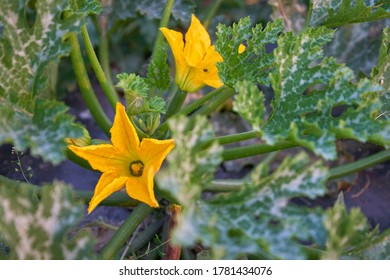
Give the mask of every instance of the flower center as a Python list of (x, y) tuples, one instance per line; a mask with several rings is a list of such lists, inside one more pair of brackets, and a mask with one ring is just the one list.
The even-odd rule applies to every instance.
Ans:
[(130, 168), (129, 166), (130, 174), (135, 177), (139, 177), (142, 176), (144, 168), (144, 165), (142, 161), (138, 160), (130, 163)]

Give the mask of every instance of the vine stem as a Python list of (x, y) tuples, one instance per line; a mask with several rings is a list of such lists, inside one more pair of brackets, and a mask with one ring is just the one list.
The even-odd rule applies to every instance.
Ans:
[(332, 168), (329, 171), (328, 178), (326, 179), (331, 180), (343, 177), (360, 171), (383, 162), (390, 160), (390, 149), (387, 149), (364, 158), (354, 162), (340, 166)]
[(111, 135), (109, 131), (112, 125), (111, 121), (108, 118), (101, 106), (97, 98), (93, 89), (87, 73), (81, 52), (76, 32), (69, 35), (69, 41), (72, 47), (70, 56), (78, 84), (83, 98), (87, 106), (93, 117), (97, 123), (104, 133), (108, 136)]
[(153, 209), (144, 203), (140, 203), (137, 207), (134, 208), (132, 212), (129, 216), (116, 232), (115, 232), (113, 236), (108, 242), (99, 255), (99, 259), (113, 259), (118, 252), (133, 233), (137, 228), (149, 214)]
[[(172, 10), (175, 0), (168, 0), (164, 8), (161, 20), (160, 21), (159, 27), (166, 27), (168, 24)], [(160, 32), (158, 32), (154, 43), (152, 56), (151, 60), (153, 61), (156, 55), (157, 51), (163, 43), (164, 42), (164, 38), (162, 33)]]
[(216, 1), (212, 1), (204, 20), (203, 21), (203, 26), (207, 29), (209, 26), (211, 21), (218, 10), (222, 2), (222, 0), (214, 0)]
[(115, 90), (110, 82), (108, 81), (100, 63), (95, 52), (88, 33), (87, 27), (85, 25), (81, 27), (81, 33), (86, 50), (87, 54), (97, 78), (112, 108), (115, 109), (116, 103), (118, 102), (118, 98)]
[[(202, 106), (205, 103), (211, 99), (215, 98), (217, 96), (227, 88), (226, 86), (222, 86), (222, 87), (216, 89), (206, 94), (202, 97), (192, 102), (177, 112), (178, 115), (187, 115), (191, 113)], [(159, 131), (160, 131), (164, 132), (168, 130), (168, 123), (166, 122), (167, 118), (165, 116), (165, 120), (160, 126)]]

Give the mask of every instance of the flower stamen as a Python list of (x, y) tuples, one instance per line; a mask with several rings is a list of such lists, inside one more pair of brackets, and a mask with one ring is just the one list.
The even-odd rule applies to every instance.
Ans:
[(139, 177), (142, 176), (144, 168), (144, 165), (142, 161), (138, 160), (130, 163), (130, 168), (129, 166), (130, 174), (135, 177)]

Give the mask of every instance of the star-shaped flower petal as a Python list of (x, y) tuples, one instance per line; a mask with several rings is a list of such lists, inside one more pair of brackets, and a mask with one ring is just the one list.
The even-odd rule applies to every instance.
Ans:
[(210, 36), (205, 28), (196, 17), (193, 14), (190, 26), (185, 36), (185, 44), (184, 42), (182, 33), (169, 29), (164, 27), (160, 29), (170, 45), (174, 58), (176, 67), (175, 78), (175, 82), (181, 90), (188, 92), (194, 92), (206, 85), (217, 88), (223, 85), (223, 84), (218, 75), (218, 70), (216, 66), (217, 61), (222, 63), (223, 59), (221, 56), (215, 49), (211, 42)]
[(72, 145), (68, 148), (77, 155), (90, 163), (91, 167), (103, 173), (96, 186), (94, 194), (89, 204), (88, 213), (91, 213), (99, 203), (113, 193), (125, 186), (127, 194), (131, 197), (147, 204), (152, 207), (158, 207), (158, 203), (154, 194), (154, 176), (160, 168), (163, 161), (168, 154), (174, 147), (174, 139), (161, 140), (145, 138), (140, 141), (135, 129), (128, 117), (122, 104), (117, 103), (116, 108), (116, 113), (113, 125), (110, 131), (112, 144), (104, 144), (79, 147)]

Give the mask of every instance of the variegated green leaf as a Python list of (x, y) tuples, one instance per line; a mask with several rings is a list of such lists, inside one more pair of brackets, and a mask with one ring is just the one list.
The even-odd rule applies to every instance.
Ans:
[[(217, 35), (218, 39), (215, 44), (216, 50), (220, 53), (223, 58), (223, 62), (217, 63), (218, 73), (222, 81), (227, 85), (234, 86), (237, 81), (246, 80), (250, 82), (258, 82), (264, 84), (269, 84), (268, 73), (269, 75), (269, 68), (273, 65), (274, 57), (267, 49), (271, 45), (276, 43), (277, 37), (283, 28), (283, 20), (279, 19), (272, 23), (268, 23), (263, 30), (261, 23), (252, 28), (250, 18), (248, 17), (242, 19), (238, 23), (234, 23), (232, 27), (228, 27), (222, 24), (218, 25)], [(238, 52), (240, 44), (246, 45), (246, 49), (241, 53)]]
[[(72, 124), (73, 118), (66, 114), (66, 108), (61, 102), (40, 99), (46, 97), (43, 91), (45, 79), (43, 75), (49, 62), (58, 61), (59, 57), (66, 55), (70, 51), (69, 45), (64, 42), (64, 37), (68, 32), (77, 31), (82, 23), (82, 14), (72, 15), (64, 20), (63, 13), (68, 7), (68, 1), (36, 1), (35, 5), (36, 13), (34, 22), (30, 22), (26, 17), (25, 11), (27, 1), (21, 0), (1, 0), (0, 21), (3, 26), (3, 33), (0, 39), (0, 109), (2, 117), (0, 121), (0, 143), (9, 142), (13, 143), (19, 150), (23, 151), (30, 147), (32, 155), (42, 156), (46, 160), (57, 163), (64, 159), (64, 149), (66, 145), (64, 138), (68, 137), (77, 138), (83, 133), (78, 127)], [(82, 1), (87, 4), (95, 1)]]
[[(170, 190), (182, 205), (182, 212), (174, 233), (174, 240), (183, 246), (192, 246), (199, 242), (211, 250), (211, 258), (220, 259), (242, 258), (249, 253), (261, 258), (280, 258), (295, 259), (306, 258), (300, 242), (304, 241), (313, 245), (324, 245), (325, 233), (322, 223), (322, 210), (318, 208), (309, 209), (290, 202), (292, 198), (301, 197), (313, 198), (325, 194), (325, 188), (323, 184), (326, 178), (327, 171), (319, 161), (308, 166), (308, 157), (304, 154), (300, 154), (292, 158), (287, 158), (274, 173), (266, 177), (268, 166), (260, 165), (251, 175), (251, 179), (246, 182), (241, 191), (212, 197), (206, 200), (200, 200), (203, 184), (197, 172), (194, 176), (187, 173), (178, 174), (177, 164), (193, 172), (198, 164), (194, 159), (192, 162), (185, 157), (178, 158), (178, 153), (184, 153), (188, 156), (191, 152), (184, 150), (181, 145), (174, 150), (176, 154), (171, 158), (169, 167), (159, 181), (160, 186)], [(210, 168), (205, 171), (204, 176), (211, 176)], [(207, 164), (205, 153), (201, 162)], [(208, 151), (210, 158), (216, 156)], [(176, 123), (177, 127), (182, 124)], [(193, 166), (191, 170), (188, 166)]]
[[(127, 0), (117, 0), (112, 2), (112, 9), (115, 17), (117, 17), (123, 20), (136, 17), (138, 13), (148, 18), (153, 19), (160, 19), (162, 15), (163, 9), (167, 1), (157, 0), (136, 1), (134, 0), (129, 1)], [(172, 15), (175, 19), (180, 20), (186, 22), (191, 18), (191, 14), (195, 6), (194, 2), (191, 0), (176, 0), (172, 8)]]
[(185, 205), (190, 201), (194, 201), (198, 200), (203, 189), (209, 185), (214, 176), (216, 169), (222, 161), (222, 147), (219, 146), (216, 141), (210, 142), (214, 136), (214, 132), (209, 122), (205, 117), (197, 116), (192, 120), (184, 116), (178, 116), (169, 120), (169, 126), (172, 131), (172, 138), (175, 139), (175, 149), (168, 155), (167, 160), (169, 164), (169, 168), (161, 173), (158, 177), (161, 187), (176, 197), (179, 202)]
[[(308, 148), (327, 159), (334, 159), (336, 155), (335, 141), (338, 135), (355, 139), (362, 142), (371, 141), (386, 145), (390, 140), (390, 124), (376, 119), (381, 104), (377, 95), (381, 87), (367, 79), (362, 79), (356, 82), (353, 71), (345, 66), (339, 64), (332, 58), (323, 58), (322, 45), (331, 40), (334, 32), (325, 28), (309, 29), (295, 37), (291, 32), (278, 38), (278, 48), (274, 51), (277, 71), (270, 74), (271, 82), (275, 92), (275, 97), (272, 103), (273, 112), (263, 130), (263, 139), (272, 144), (279, 140), (288, 139)], [(336, 114), (334, 109), (342, 110)]]
[(384, 0), (341, 0), (315, 0), (313, 3), (313, 9), (310, 24), (313, 26), (320, 26), (335, 27), (353, 23), (366, 22), (390, 17), (390, 4)]
[(89, 259), (93, 258), (93, 238), (86, 232), (74, 236), (71, 232), (80, 220), (83, 214), (83, 207), (80, 202), (74, 201), (72, 189), (60, 182), (56, 182), (52, 185), (45, 185), (39, 192), (39, 197), (37, 188), (27, 184), (12, 182), (11, 181), (0, 177), (0, 239), (6, 243), (9, 249), (8, 258), (13, 259), (33, 259), (40, 260), (63, 259)]
[(257, 85), (250, 83), (246, 81), (240, 81), (242, 82), (237, 82), (235, 88), (238, 93), (235, 97), (233, 105), (233, 109), (237, 112), (252, 125), (252, 128), (257, 131), (260, 131), (260, 127), (263, 122), (263, 118), (266, 112), (266, 109), (264, 104), (265, 98), (262, 92), (258, 89)]
[(326, 251), (322, 255), (322, 259), (337, 259), (349, 256), (352, 257), (362, 248), (368, 247), (371, 243), (375, 244), (374, 240), (381, 237), (378, 236), (378, 227), (372, 230), (366, 218), (359, 208), (353, 208), (347, 211), (342, 201), (342, 195), (333, 208), (327, 210), (324, 220), (324, 225), (326, 229), (327, 233)]
[(378, 117), (382, 119), (390, 120), (390, 27), (388, 27), (383, 30), (382, 44), (381, 45), (380, 52), (378, 60), (378, 64), (372, 70), (371, 75), (377, 83), (381, 85), (383, 89), (381, 93), (381, 98), (383, 105), (380, 113)]

